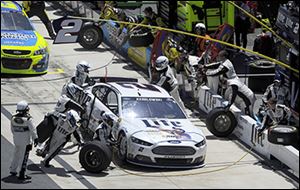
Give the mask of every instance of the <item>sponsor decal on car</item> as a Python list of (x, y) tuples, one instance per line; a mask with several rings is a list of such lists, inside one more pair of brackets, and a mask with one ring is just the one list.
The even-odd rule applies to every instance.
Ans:
[[(166, 138), (174, 138), (182, 140), (185, 139), (191, 139), (191, 136), (188, 134), (184, 132), (186, 131), (180, 128), (181, 127), (182, 127), (180, 121), (167, 121), (163, 119), (161, 120), (148, 120), (144, 119), (141, 121), (143, 121), (146, 126), (146, 127), (158, 129), (162, 136)], [(169, 128), (165, 128), (165, 126), (169, 126)]]

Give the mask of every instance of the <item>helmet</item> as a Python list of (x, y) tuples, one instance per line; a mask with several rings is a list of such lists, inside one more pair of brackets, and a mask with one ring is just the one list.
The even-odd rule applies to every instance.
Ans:
[(280, 74), (275, 74), (274, 81), (273, 81), (275, 85), (276, 86), (280, 86), (281, 85), (283, 81), (282, 82), (283, 76)]
[(77, 126), (80, 120), (80, 117), (77, 112), (73, 110), (69, 110), (66, 115), (66, 118), (70, 125), (70, 126), (74, 127)]
[(169, 61), (167, 57), (165, 56), (160, 56), (156, 59), (155, 66), (156, 70), (159, 71), (163, 70), (163, 69), (167, 68)]
[(28, 103), (25, 101), (23, 100), (17, 103), (17, 111), (22, 112), (30, 110), (29, 109)]
[(195, 31), (199, 30), (201, 34), (205, 34), (206, 32), (206, 26), (202, 23), (197, 23), (195, 26)]
[(68, 97), (76, 101), (77, 99), (78, 101), (78, 97), (83, 90), (82, 88), (77, 85), (73, 83), (69, 83), (66, 87), (66, 93), (67, 97)]
[(76, 66), (75, 77), (75, 83), (80, 86), (82, 86), (85, 82), (88, 76), (89, 70), (90, 67), (88, 62), (84, 60), (80, 60)]
[(80, 73), (89, 73), (89, 70), (90, 66), (88, 62), (84, 60), (80, 60), (77, 64), (76, 67), (76, 71)]

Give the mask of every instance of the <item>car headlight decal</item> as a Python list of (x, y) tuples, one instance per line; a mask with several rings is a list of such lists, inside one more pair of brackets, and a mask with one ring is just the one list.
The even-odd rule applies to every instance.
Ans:
[(153, 144), (142, 140), (134, 137), (131, 137), (131, 141), (137, 144), (138, 144), (146, 146), (152, 146)]
[(47, 53), (47, 48), (43, 48), (36, 50), (34, 53), (34, 55), (43, 55)]
[(202, 141), (194, 145), (197, 147), (200, 147), (206, 144), (206, 140), (204, 138)]

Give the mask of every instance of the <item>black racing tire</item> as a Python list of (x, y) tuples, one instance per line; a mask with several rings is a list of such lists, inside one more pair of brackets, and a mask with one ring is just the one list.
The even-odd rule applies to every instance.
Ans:
[(118, 137), (118, 141), (117, 142), (118, 146), (117, 153), (118, 159), (123, 162), (126, 162), (127, 156), (127, 143), (126, 136), (124, 132), (121, 132)]
[(101, 141), (99, 141), (95, 140), (95, 141), (90, 142), (83, 146), (80, 151), (79, 155), (79, 159), (80, 163), (84, 169), (88, 172), (93, 173), (99, 173), (106, 169), (110, 164), (112, 160), (112, 153), (108, 146)]
[(226, 137), (230, 135), (237, 125), (237, 121), (234, 115), (231, 111), (225, 111), (223, 107), (217, 107), (209, 112), (206, 119), (206, 125), (209, 131), (213, 134), (218, 137)]
[(151, 32), (147, 32), (147, 33), (135, 35), (131, 35), (128, 41), (130, 46), (135, 47), (146, 47), (150, 45), (154, 42), (154, 38), (152, 33)]
[(101, 28), (94, 25), (85, 25), (87, 26), (83, 26), (79, 33), (78, 40), (79, 44), (84, 48), (90, 50), (96, 49), (102, 42), (103, 40), (103, 32)]
[(277, 125), (279, 126), (272, 127), (268, 129), (268, 141), (274, 144), (289, 145), (295, 145), (298, 141), (298, 130), (296, 127), (285, 125)]

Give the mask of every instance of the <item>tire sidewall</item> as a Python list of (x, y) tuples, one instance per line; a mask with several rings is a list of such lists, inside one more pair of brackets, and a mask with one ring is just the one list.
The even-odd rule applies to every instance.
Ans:
[[(101, 28), (94, 25), (85, 25), (87, 26), (83, 26), (83, 27), (80, 31), (79, 33), (78, 40), (79, 43), (83, 48), (88, 49), (90, 50), (95, 49), (102, 43), (103, 39), (103, 32)], [(86, 43), (83, 37), (88, 30), (94, 30), (97, 34), (98, 36), (97, 41), (92, 44), (90, 44)]]
[[(279, 126), (275, 126), (268, 129), (268, 141), (274, 144), (288, 145), (292, 145), (296, 143), (297, 143), (299, 137), (298, 136), (298, 130), (296, 127), (284, 125), (277, 125)], [(289, 131), (285, 131), (279, 130), (285, 128), (290, 130)]]
[[(122, 161), (122, 162), (126, 161), (127, 155), (127, 149), (128, 151), (127, 147), (128, 143), (127, 145), (128, 142), (127, 142), (125, 133), (123, 132), (122, 131), (118, 137), (118, 148), (117, 153), (118, 159)], [(126, 141), (126, 149), (124, 154), (122, 154), (121, 149), (121, 145), (122, 147), (121, 142), (123, 140), (125, 140)]]
[[(218, 137), (226, 137), (230, 135), (233, 131), (237, 125), (237, 121), (234, 115), (231, 111), (228, 111), (226, 112), (223, 107), (218, 107), (212, 110), (208, 113), (206, 121), (206, 125), (209, 131), (213, 134)], [(227, 130), (222, 132), (217, 129), (214, 125), (215, 121), (220, 115), (225, 115), (231, 120), (231, 124)]]
[[(112, 153), (111, 151), (104, 142), (96, 141), (92, 141), (83, 146), (80, 151), (79, 155), (79, 159), (80, 163), (85, 170), (92, 173), (98, 173), (106, 169), (110, 164), (112, 160)], [(96, 151), (100, 156), (100, 164), (94, 167), (91, 167), (91, 164), (87, 163), (88, 162), (87, 155), (89, 151)]]

